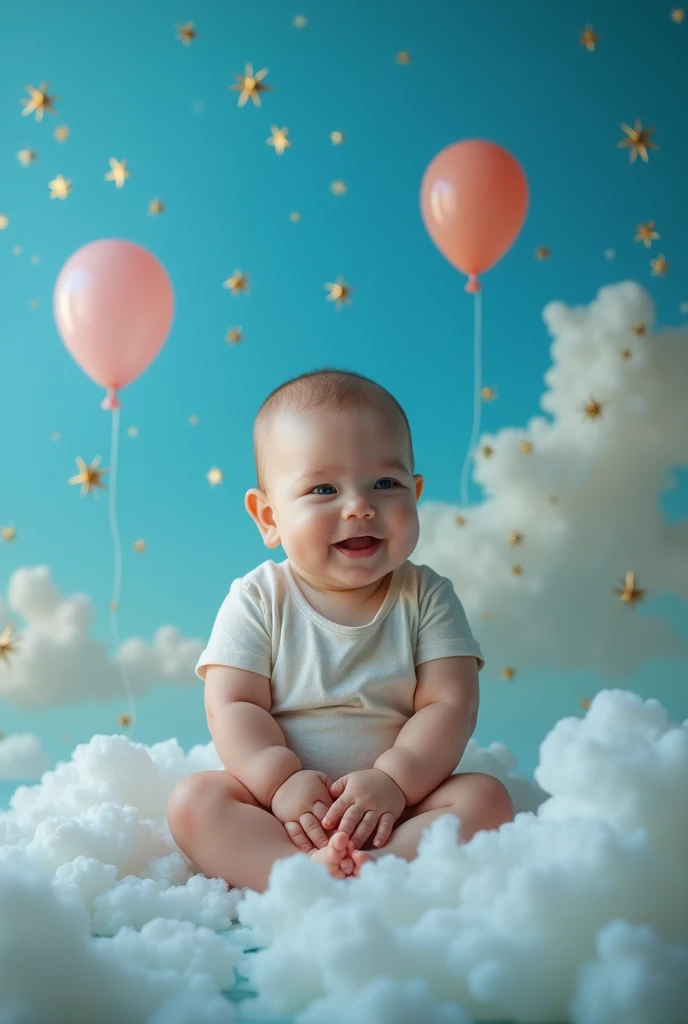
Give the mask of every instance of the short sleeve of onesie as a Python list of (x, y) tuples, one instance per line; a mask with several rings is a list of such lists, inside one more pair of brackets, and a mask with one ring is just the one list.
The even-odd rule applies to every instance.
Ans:
[(433, 660), (452, 656), (471, 655), (476, 656), (479, 671), (485, 664), (481, 649), (473, 635), (462, 605), (455, 591), (451, 580), (445, 577), (438, 577), (433, 572), (434, 580), (419, 594), (419, 621), (414, 666)]
[(200, 679), (205, 680), (205, 669), (210, 663), (240, 668), (260, 674), (270, 678), (272, 673), (272, 649), (271, 638), (267, 630), (262, 598), (258, 587), (252, 582), (244, 583), (241, 577), (232, 582), (229, 592), (218, 610), (206, 648), (202, 653), (196, 666), (195, 673)]

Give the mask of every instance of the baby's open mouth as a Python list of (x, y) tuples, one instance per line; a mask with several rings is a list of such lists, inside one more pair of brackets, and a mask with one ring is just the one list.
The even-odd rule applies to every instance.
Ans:
[(341, 552), (353, 555), (360, 555), (371, 554), (378, 549), (383, 540), (370, 536), (353, 538), (340, 542), (335, 545)]

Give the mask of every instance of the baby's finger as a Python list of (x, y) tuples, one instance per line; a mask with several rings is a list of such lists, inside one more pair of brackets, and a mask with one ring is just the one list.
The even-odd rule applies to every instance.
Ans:
[(327, 845), (329, 839), (322, 827), (321, 823), (311, 812), (306, 812), (300, 816), (300, 823), (310, 840), (316, 848), (321, 848)]
[(284, 826), (292, 841), (296, 847), (304, 852), (308, 852), (315, 848), (304, 832), (301, 826), (298, 822), (287, 822)]
[(362, 819), (353, 833), (351, 837), (357, 849), (361, 849), (365, 843), (375, 830), (378, 818), (377, 812), (370, 810), (365, 812)]
[(380, 846), (384, 845), (391, 835), (394, 823), (394, 815), (390, 812), (386, 812), (381, 815), (374, 841), (374, 846)]
[(323, 827), (331, 830), (338, 826), (342, 815), (348, 805), (348, 801), (344, 800), (343, 795), (332, 804), (322, 821)]

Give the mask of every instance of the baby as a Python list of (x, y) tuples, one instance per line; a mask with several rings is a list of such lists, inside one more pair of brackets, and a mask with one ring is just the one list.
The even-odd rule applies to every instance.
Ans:
[(424, 481), (415, 471), (408, 419), (394, 398), (381, 386), (357, 373), (327, 369), (296, 377), (271, 393), (260, 408), (253, 431), (258, 486), (247, 491), (244, 504), (268, 548), (284, 547), (285, 561), (266, 561), (230, 585), (195, 671), (204, 683), (208, 727), (225, 770), (197, 772), (179, 781), (168, 802), (168, 821), (173, 838), (199, 871), (235, 886), (265, 891), (274, 861), (303, 851), (337, 878), (358, 875), (363, 863), (386, 853), (413, 860), (422, 831), (440, 814), (453, 813), (461, 820), (461, 840), (514, 819), (509, 793), (498, 780), (478, 772), (452, 775), (476, 726), (479, 703), (478, 672), (485, 662), (450, 580), (408, 560), (420, 538), (417, 507)]

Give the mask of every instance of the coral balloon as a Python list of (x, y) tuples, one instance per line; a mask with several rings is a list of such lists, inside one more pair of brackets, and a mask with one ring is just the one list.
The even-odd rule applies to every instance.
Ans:
[(525, 219), (528, 205), (528, 187), (525, 175), (519, 163), (507, 150), (491, 142), (472, 139), (451, 144), (437, 154), (426, 169), (421, 186), (421, 212), (427, 230), (433, 241), (450, 263), (469, 276), (465, 291), (472, 292), (480, 290), (477, 276), (493, 266), (510, 248), (519, 234)]
[(174, 313), (174, 296), (170, 280), (162, 264), (146, 249), (132, 242), (116, 239), (102, 239), (81, 247), (66, 261), (59, 274), (54, 288), (53, 307), (57, 328), (68, 351), (87, 375), (109, 391), (101, 406), (105, 409), (120, 408), (117, 391), (131, 383), (149, 366), (161, 349), (169, 333)]

